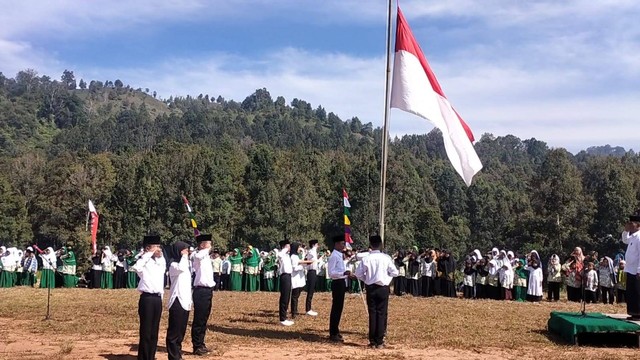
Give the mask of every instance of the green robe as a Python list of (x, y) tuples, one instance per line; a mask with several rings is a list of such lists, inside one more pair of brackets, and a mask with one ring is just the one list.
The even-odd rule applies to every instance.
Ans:
[(269, 256), (266, 262), (263, 267), (264, 285), (265, 286), (264, 291), (272, 292), (276, 292), (276, 269), (275, 260), (273, 256)]
[(40, 284), (40, 288), (55, 288), (55, 274), (54, 270), (50, 269), (42, 269), (41, 272)]
[(523, 302), (526, 301), (527, 291), (527, 286), (518, 286), (516, 285), (523, 280), (520, 279), (524, 279), (523, 284), (526, 284), (526, 279), (528, 279), (528, 272), (524, 268), (524, 266), (521, 266), (514, 270), (514, 294), (513, 298), (515, 301), (519, 301)]
[(66, 254), (61, 257), (63, 264), (62, 269), (63, 277), (63, 281), (64, 287), (68, 288), (72, 288), (76, 287), (78, 282), (78, 278), (76, 274), (76, 260), (74, 251), (69, 250)]
[(237, 255), (228, 257), (231, 264), (230, 281), (230, 291), (242, 291), (242, 262), (243, 258), (241, 254), (238, 249), (234, 249)]
[(246, 259), (245, 278), (244, 290), (248, 292), (255, 292), (260, 290), (260, 274), (259, 269), (260, 257), (258, 252), (255, 248), (251, 250), (251, 255)]
[(132, 268), (135, 264), (137, 260), (133, 254), (129, 255), (125, 260), (126, 261), (128, 270), (127, 269), (126, 284), (126, 288), (133, 289), (137, 288), (139, 279), (137, 274)]

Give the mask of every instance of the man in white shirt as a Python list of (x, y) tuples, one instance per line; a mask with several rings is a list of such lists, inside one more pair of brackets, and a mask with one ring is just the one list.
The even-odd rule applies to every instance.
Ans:
[(312, 262), (307, 267), (307, 289), (306, 302), (305, 307), (307, 315), (312, 316), (318, 316), (317, 312), (312, 310), (312, 301), (315, 290), (317, 280), (318, 262), (318, 257), (317, 253), (318, 245), (318, 240), (309, 240), (309, 250), (306, 255), (305, 260)]
[(386, 333), (388, 304), (390, 291), (389, 286), (393, 278), (399, 275), (399, 272), (390, 256), (381, 252), (383, 243), (380, 236), (376, 235), (370, 237), (370, 242), (371, 250), (369, 256), (363, 258), (355, 273), (356, 277), (364, 282), (366, 286), (366, 292), (369, 320), (369, 347), (384, 348), (384, 336)]
[(215, 285), (214, 287), (214, 291), (219, 291), (221, 288), (221, 284), (222, 264), (222, 260), (218, 251), (214, 250), (212, 257), (212, 266)]
[(222, 261), (221, 269), (222, 273), (220, 278), (221, 282), (220, 290), (230, 290), (230, 279), (231, 267), (231, 263), (229, 260), (229, 253), (226, 253)]
[(627, 249), (625, 255), (626, 264), (624, 269), (626, 273), (626, 295), (627, 311), (630, 320), (640, 321), (640, 214), (630, 216), (622, 234), (622, 239), (623, 243), (627, 244)]
[(137, 290), (141, 292), (138, 311), (140, 322), (140, 338), (138, 348), (138, 360), (154, 360), (157, 348), (159, 325), (162, 312), (162, 297), (164, 293), (164, 274), (166, 270), (166, 262), (163, 256), (163, 251), (161, 245), (160, 237), (156, 235), (144, 236), (143, 242), (144, 252), (137, 261), (133, 268), (137, 273), (140, 278)]
[(352, 273), (346, 270), (343, 252), (345, 248), (345, 242), (344, 235), (332, 237), (333, 251), (328, 261), (327, 272), (328, 277), (332, 279), (331, 292), (332, 290), (332, 303), (330, 315), (330, 340), (336, 342), (344, 342), (343, 338), (339, 330), (339, 326), (344, 305), (347, 278)]
[(288, 308), (291, 297), (292, 284), (291, 283), (292, 265), (291, 258), (289, 254), (290, 246), (290, 242), (287, 240), (283, 240), (279, 242), (280, 250), (277, 254), (279, 264), (278, 269), (280, 280), (279, 318), (280, 322), (283, 326), (290, 326), (294, 324), (294, 322), (287, 319)]
[(193, 301), (194, 315), (192, 325), (192, 339), (194, 355), (204, 355), (210, 352), (205, 343), (205, 339), (207, 324), (211, 311), (213, 291), (215, 284), (212, 263), (210, 257), (210, 252), (212, 245), (212, 236), (209, 234), (201, 234), (196, 237), (197, 247), (196, 251), (193, 256), (193, 269), (195, 274), (193, 294)]

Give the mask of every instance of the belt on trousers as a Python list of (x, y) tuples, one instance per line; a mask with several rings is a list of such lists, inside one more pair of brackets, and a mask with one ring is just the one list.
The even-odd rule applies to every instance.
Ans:
[(160, 297), (161, 295), (157, 293), (153, 293), (143, 292), (141, 293), (141, 297)]
[(370, 285), (365, 285), (366, 288), (370, 288), (374, 289), (381, 288), (387, 288), (390, 286), (386, 285), (380, 285), (376, 284), (372, 284)]
[(198, 286), (194, 286), (194, 289), (200, 289), (213, 290), (214, 288), (214, 287)]

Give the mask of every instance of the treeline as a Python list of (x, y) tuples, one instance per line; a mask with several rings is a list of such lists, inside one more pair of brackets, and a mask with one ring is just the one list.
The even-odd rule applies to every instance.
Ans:
[[(66, 71), (58, 81), (27, 69), (10, 78), (0, 74), (0, 238), (1, 244), (24, 246), (35, 242), (42, 246), (75, 245), (84, 260), (89, 252), (89, 235), (86, 229), (86, 201), (93, 200), (100, 214), (99, 243), (120, 247), (136, 247), (146, 232), (159, 233), (166, 242), (193, 236), (180, 196), (184, 194), (190, 201), (202, 230), (213, 234), (217, 246), (225, 248), (251, 243), (261, 249), (273, 248), (283, 237), (294, 240), (325, 239), (342, 231), (341, 190), (346, 187), (351, 199), (353, 238), (362, 246), (378, 227), (379, 182), (381, 130), (354, 118), (345, 121), (323, 108), (299, 99), (272, 98), (267, 89), (260, 89), (241, 102), (205, 95), (158, 99), (147, 90), (129, 88), (121, 80), (77, 82), (72, 71)], [(507, 247), (523, 253), (535, 248), (544, 256), (553, 252), (564, 253), (576, 245), (609, 253), (621, 247), (617, 240), (624, 219), (637, 207), (640, 197), (640, 156), (614, 148), (600, 149), (614, 156), (595, 155), (597, 148), (574, 156), (563, 149), (551, 149), (541, 140), (484, 134), (475, 146), (485, 167), (468, 189), (446, 160), (440, 133), (433, 131), (426, 135), (412, 135), (392, 140), (388, 169), (386, 240), (390, 249), (414, 246), (449, 248), (459, 255), (475, 248)]]

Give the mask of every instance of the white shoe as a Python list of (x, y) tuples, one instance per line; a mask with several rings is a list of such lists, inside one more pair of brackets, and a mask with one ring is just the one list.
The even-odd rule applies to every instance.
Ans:
[(280, 325), (286, 326), (290, 326), (294, 325), (294, 322), (290, 320), (286, 320), (279, 322), (282, 324)]
[(317, 316), (318, 314), (318, 313), (312, 310), (311, 310), (306, 313), (306, 314), (310, 316)]

